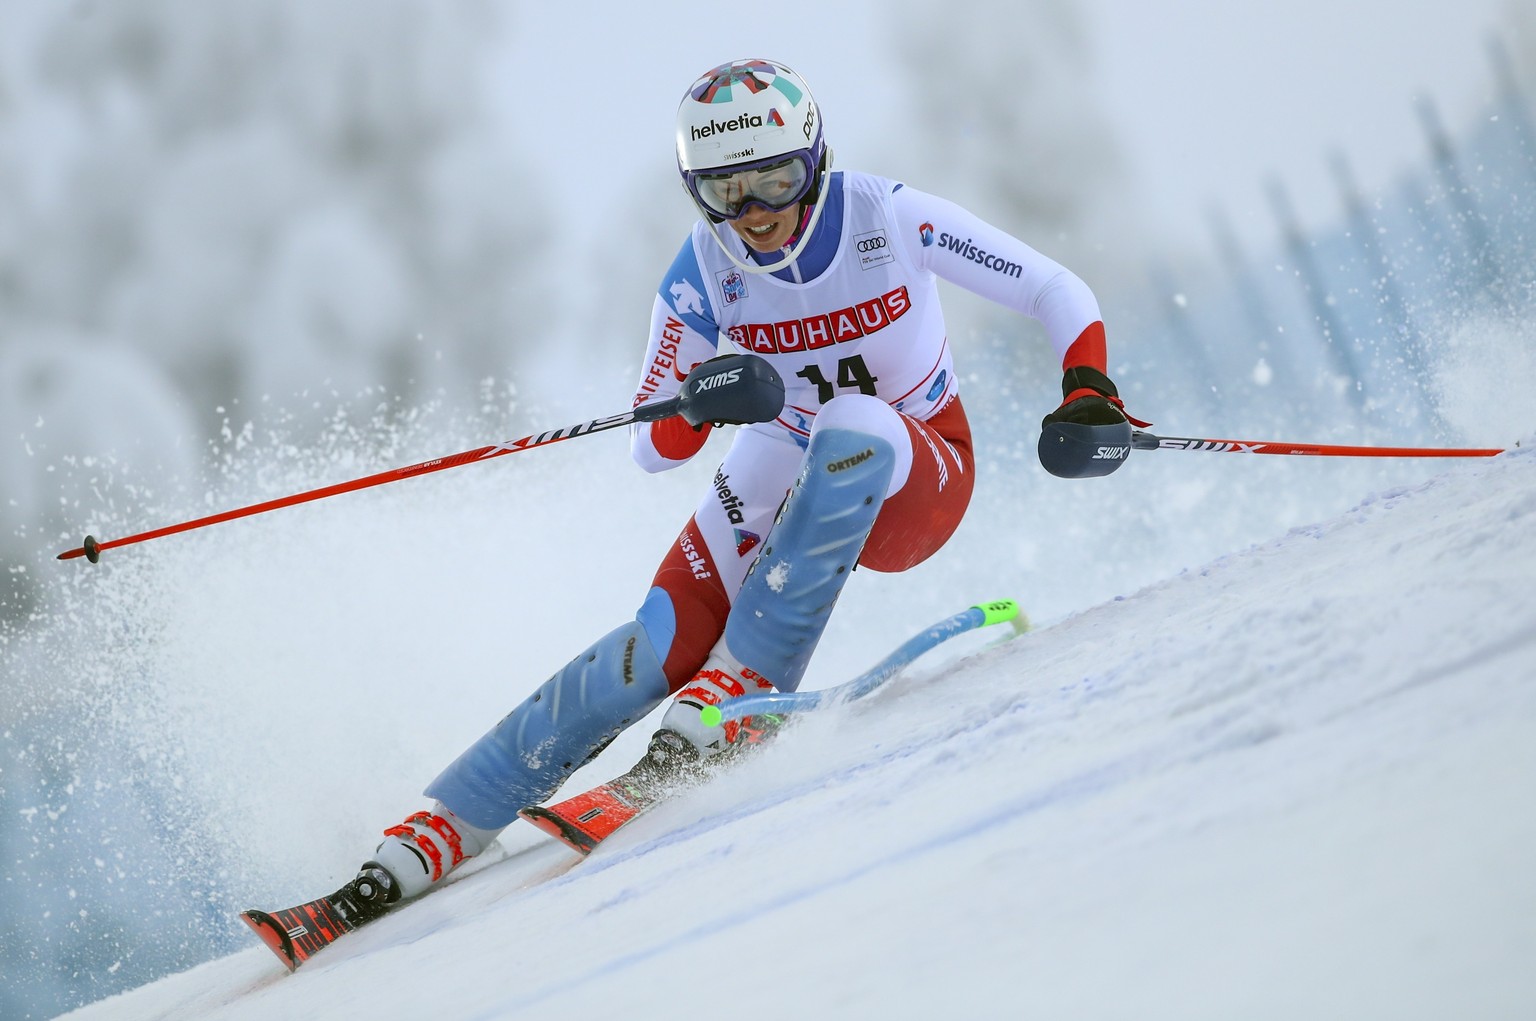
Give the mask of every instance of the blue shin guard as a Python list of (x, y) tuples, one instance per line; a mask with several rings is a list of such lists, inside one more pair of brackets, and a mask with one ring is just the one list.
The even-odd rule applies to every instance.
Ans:
[(829, 427), (813, 434), (798, 478), (732, 606), (723, 640), (732, 658), (773, 683), (780, 691), (796, 691), (842, 588), (854, 566), (883, 503), (893, 469), (895, 452), (887, 441), (866, 432)]
[(644, 717), (668, 695), (668, 684), (657, 656), (641, 624), (633, 620), (600, 639), (561, 670), (468, 749), (429, 785), (425, 793), (441, 802), (470, 825), (487, 830), (501, 829), (512, 822), (520, 809), (545, 801), (568, 777), (628, 725)]

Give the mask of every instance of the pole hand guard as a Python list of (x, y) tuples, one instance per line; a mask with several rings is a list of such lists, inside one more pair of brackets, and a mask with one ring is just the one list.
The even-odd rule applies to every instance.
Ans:
[(1128, 457), (1132, 448), (1132, 427), (1123, 419), (1118, 423), (1093, 424), (1065, 421), (1046, 422), (1038, 444), (1038, 453), (1041, 464), (1050, 473), (1058, 477), (1075, 479), (1105, 476), (1118, 469)]
[(742, 425), (773, 421), (780, 413), (785, 403), (785, 385), (778, 373), (765, 359), (753, 354), (728, 354), (711, 359), (695, 367), (686, 378), (680, 393), (676, 410), (690, 425), (699, 426), (705, 423)]
[(1125, 413), (1114, 383), (1101, 371), (1090, 366), (1078, 365), (1064, 370), (1062, 385), (1064, 399), (1062, 405), (1042, 420), (1042, 432), (1037, 449), (1042, 466), (1053, 475), (1065, 478), (1087, 478), (1108, 475), (1123, 465), (1132, 448), (1132, 420)]

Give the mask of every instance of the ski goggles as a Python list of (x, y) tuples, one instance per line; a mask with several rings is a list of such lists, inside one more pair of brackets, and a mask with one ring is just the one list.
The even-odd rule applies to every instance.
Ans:
[(787, 156), (773, 157), (745, 167), (723, 172), (719, 170), (687, 171), (684, 176), (688, 189), (698, 202), (712, 214), (728, 220), (738, 219), (754, 203), (772, 211), (779, 211), (800, 202), (809, 192), (814, 179), (808, 154), (796, 152)]

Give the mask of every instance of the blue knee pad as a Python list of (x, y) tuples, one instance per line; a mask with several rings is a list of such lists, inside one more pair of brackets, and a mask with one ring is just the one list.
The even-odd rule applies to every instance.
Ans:
[(740, 663), (767, 678), (780, 690), (792, 692), (797, 688), (843, 586), (855, 564), (882, 505), (896, 458), (890, 442), (871, 434), (850, 429), (825, 428), (812, 435), (797, 481), (734, 601), (725, 630), (725, 646)]
[(424, 794), (441, 802), (470, 825), (487, 830), (499, 829), (513, 822), (520, 809), (543, 802), (574, 772), (628, 725), (644, 717), (668, 695), (668, 685), (659, 660), (641, 623), (633, 620), (604, 636), (562, 669), (467, 750), (428, 786)]

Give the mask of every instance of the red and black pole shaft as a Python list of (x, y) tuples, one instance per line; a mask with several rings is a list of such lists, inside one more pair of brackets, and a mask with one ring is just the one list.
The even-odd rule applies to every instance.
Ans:
[(60, 553), (56, 559), (67, 560), (83, 556), (93, 563), (99, 562), (100, 554), (104, 551), (267, 512), (479, 462), (642, 421), (655, 421), (679, 412), (679, 398), (643, 404), (630, 412), (601, 418), (406, 466), (364, 477), (250, 505), (112, 540), (100, 541), (88, 535), (79, 547)]
[(95, 564), (104, 551), (199, 528), (474, 463), (636, 423), (655, 422), (678, 415), (694, 427), (710, 421), (719, 424), (746, 424), (772, 421), (783, 409), (785, 389), (783, 381), (767, 360), (753, 354), (732, 354), (715, 357), (691, 369), (676, 396), (645, 402), (628, 411), (387, 471), (116, 539), (101, 542), (88, 534), (80, 546), (57, 555), (58, 560), (83, 557)]
[(1408, 457), (1431, 458), (1491, 457), (1508, 451), (1496, 448), (1432, 448), (1332, 445), (1266, 441), (1175, 437), (1164, 437), (1138, 431), (1132, 433), (1132, 448), (1136, 450), (1181, 450), (1283, 455), (1365, 457)]

